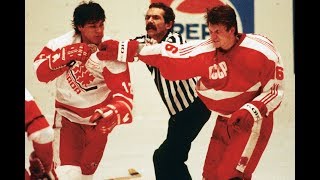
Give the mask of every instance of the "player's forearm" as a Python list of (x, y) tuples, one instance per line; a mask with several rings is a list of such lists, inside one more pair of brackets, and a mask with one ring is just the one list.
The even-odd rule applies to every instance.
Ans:
[(138, 56), (140, 60), (149, 65), (159, 68), (160, 71), (162, 76), (169, 80), (183, 80), (198, 76), (202, 76), (206, 71), (207, 73), (207, 67), (202, 65), (199, 59), (197, 61), (197, 57), (191, 58), (172, 58), (164, 56), (160, 54), (156, 54), (154, 55), (140, 55)]
[(267, 114), (268, 114), (272, 111), (275, 111), (280, 105), (283, 99), (284, 95), (284, 68), (279, 63), (279, 61), (275, 61), (274, 64), (270, 63), (266, 66), (263, 68), (265, 68), (262, 75), (260, 76), (264, 77), (262, 81), (263, 86), (261, 94), (254, 99), (256, 99), (266, 104), (266, 106), (268, 110)]
[(259, 96), (258, 96), (254, 99), (258, 100), (266, 105), (267, 109), (267, 111), (266, 115), (267, 115), (271, 112), (276, 110), (280, 105), (282, 101), (284, 96), (284, 92), (282, 86), (279, 84), (274, 84), (268, 89), (270, 90), (262, 92)]
[(53, 70), (54, 69), (50, 68), (49, 59), (54, 57), (54, 51), (47, 47), (44, 47), (40, 53), (38, 54), (34, 60), (33, 67), (36, 73), (36, 75), (39, 81), (47, 83), (53, 80), (65, 72), (69, 67), (67, 66), (57, 69)]
[(37, 79), (41, 82), (43, 82), (47, 83), (51, 81), (52, 81), (64, 73), (69, 67), (64, 67), (60, 69), (56, 70), (51, 70), (49, 67), (49, 65), (48, 61), (43, 61), (40, 65), (35, 68), (36, 74)]

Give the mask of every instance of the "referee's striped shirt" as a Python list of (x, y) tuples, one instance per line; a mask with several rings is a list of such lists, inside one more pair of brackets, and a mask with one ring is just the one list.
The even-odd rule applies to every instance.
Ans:
[[(173, 81), (165, 79), (160, 73), (159, 69), (153, 66), (146, 65), (151, 73), (159, 93), (168, 110), (170, 115), (175, 115), (176, 113), (185, 109), (193, 102), (197, 96), (195, 89), (197, 78), (192, 78), (185, 80), (179, 80)], [(177, 43), (182, 44), (186, 42), (180, 34), (176, 33), (169, 32), (163, 39), (162, 41), (166, 41), (172, 43)], [(145, 39), (149, 36), (143, 35), (134, 38), (141, 43), (145, 43)]]

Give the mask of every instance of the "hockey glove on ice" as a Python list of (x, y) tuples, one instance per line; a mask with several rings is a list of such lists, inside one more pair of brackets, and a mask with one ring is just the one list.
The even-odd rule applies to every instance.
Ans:
[(135, 40), (125, 41), (121, 41), (121, 42), (114, 40), (108, 40), (101, 43), (100, 43), (98, 47), (100, 51), (98, 52), (97, 53), (97, 57), (101, 60), (117, 60), (121, 62), (133, 62), (138, 49), (139, 42)]
[(75, 61), (80, 61), (83, 63), (85, 63), (89, 58), (92, 52), (91, 53), (91, 48), (85, 43), (78, 43), (74, 44), (68, 45), (60, 49), (58, 49), (53, 53), (50, 55), (49, 60), (49, 68), (52, 70), (56, 70), (62, 68), (66, 66), (73, 66), (75, 63)]
[(29, 158), (30, 168), (29, 166), (30, 174), (30, 179), (33, 180), (56, 180), (58, 179), (53, 167), (53, 164), (51, 170), (47, 171), (46, 171), (44, 166), (41, 161), (36, 155), (34, 151), (30, 154)]
[(251, 131), (253, 125), (255, 121), (257, 121), (261, 120), (266, 116), (267, 110), (266, 106), (262, 103), (257, 101), (254, 101), (250, 103), (247, 103), (240, 108), (240, 109), (236, 111), (232, 114), (230, 119), (228, 119), (228, 125), (238, 126), (240, 129), (241, 130), (248, 132)]

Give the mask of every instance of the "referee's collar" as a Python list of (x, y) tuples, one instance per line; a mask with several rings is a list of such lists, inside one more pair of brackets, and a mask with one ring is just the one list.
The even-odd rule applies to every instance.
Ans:
[[(171, 31), (167, 31), (166, 35), (162, 38), (161, 42), (166, 41), (166, 40), (171, 33), (172, 35), (172, 32)], [(151, 37), (147, 34), (146, 37), (149, 38)]]

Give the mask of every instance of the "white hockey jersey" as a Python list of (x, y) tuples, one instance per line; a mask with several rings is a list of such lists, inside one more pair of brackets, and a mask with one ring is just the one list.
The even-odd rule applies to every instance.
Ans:
[[(34, 68), (38, 79), (42, 82), (48, 83), (53, 80), (56, 80), (56, 98), (55, 105), (57, 113), (65, 117), (71, 121), (82, 124), (94, 124), (89, 122), (89, 119), (96, 109), (109, 104), (113, 104), (121, 101), (124, 106), (120, 111), (119, 124), (132, 122), (132, 104), (133, 96), (132, 92), (128, 64), (115, 61), (101, 61), (96, 56), (96, 52), (92, 54), (86, 63), (82, 65), (82, 62), (78, 61), (71, 68), (67, 66), (54, 71), (49, 68), (47, 56), (58, 49), (71, 44), (81, 42), (81, 37), (72, 31), (64, 35), (49, 41), (47, 44), (37, 56), (34, 61)], [(102, 40), (103, 41), (110, 39), (105, 36)]]

